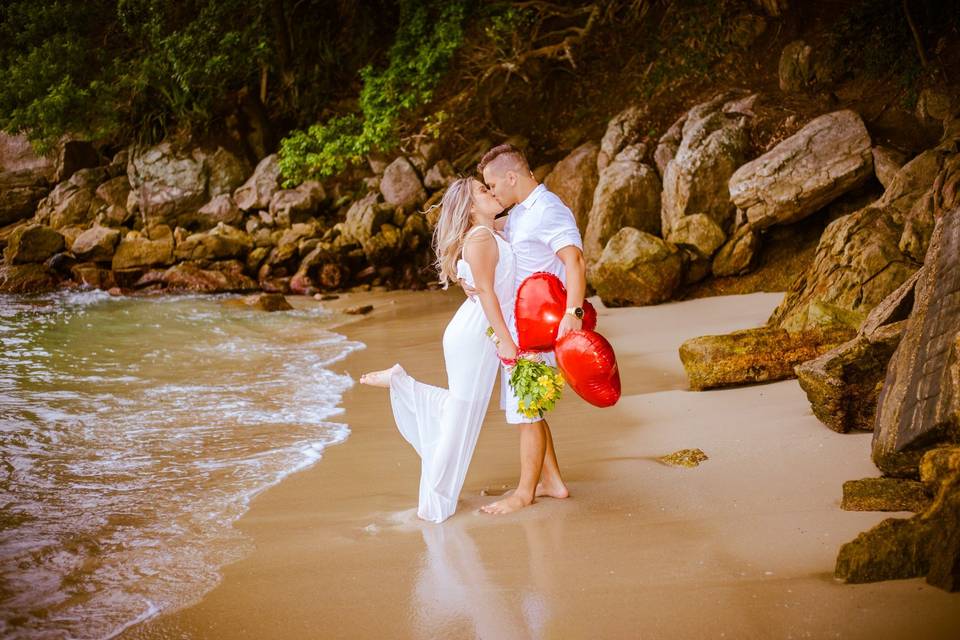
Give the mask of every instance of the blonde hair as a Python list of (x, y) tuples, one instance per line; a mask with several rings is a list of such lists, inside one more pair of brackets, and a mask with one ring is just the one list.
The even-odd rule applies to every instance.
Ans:
[(433, 234), (433, 246), (436, 256), (435, 264), (441, 284), (445, 290), (450, 283), (457, 281), (457, 263), (466, 233), (471, 225), (471, 211), (474, 203), (472, 189), (473, 178), (467, 177), (458, 179), (451, 183), (442, 198), (441, 213)]

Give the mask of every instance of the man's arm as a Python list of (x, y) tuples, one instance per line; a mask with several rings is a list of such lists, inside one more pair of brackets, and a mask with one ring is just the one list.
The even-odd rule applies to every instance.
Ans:
[[(564, 265), (566, 280), (565, 285), (567, 292), (566, 308), (582, 307), (586, 286), (586, 280), (585, 273), (586, 267), (581, 248), (574, 245), (568, 245), (557, 251), (557, 255)], [(582, 320), (570, 314), (565, 314), (560, 323), (558, 333), (558, 339), (569, 331), (580, 329), (582, 325)]]

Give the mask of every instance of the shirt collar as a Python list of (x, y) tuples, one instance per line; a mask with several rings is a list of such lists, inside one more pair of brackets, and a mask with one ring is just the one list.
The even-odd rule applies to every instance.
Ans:
[(536, 201), (547, 189), (545, 185), (541, 183), (531, 191), (525, 199), (517, 205), (525, 210), (529, 210), (534, 205)]

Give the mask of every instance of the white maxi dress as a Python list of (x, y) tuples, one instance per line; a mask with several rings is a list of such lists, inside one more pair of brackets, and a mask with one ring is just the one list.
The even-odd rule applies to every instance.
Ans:
[[(442, 342), (448, 382), (448, 388), (440, 388), (417, 381), (400, 368), (390, 378), (390, 396), (394, 418), (401, 434), (413, 447), (421, 458), (418, 517), (438, 524), (453, 515), (483, 422), (500, 364), (494, 344), (486, 332), (491, 323), (487, 319), (479, 299), (467, 298), (446, 327)], [(487, 226), (476, 226), (467, 233), (491, 233), (495, 237), (499, 250), (494, 289), (508, 327), (512, 326), (516, 283), (514, 257), (508, 242)], [(474, 287), (475, 282), (467, 262), (461, 258), (458, 262), (458, 276)]]

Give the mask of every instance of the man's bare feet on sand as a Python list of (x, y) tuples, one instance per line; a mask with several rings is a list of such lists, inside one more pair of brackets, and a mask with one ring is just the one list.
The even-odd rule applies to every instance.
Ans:
[(502, 515), (512, 513), (532, 504), (534, 500), (526, 500), (515, 493), (511, 494), (497, 501), (484, 506), (480, 510), (485, 513), (496, 515)]
[(550, 497), (558, 499), (564, 499), (569, 497), (569, 491), (565, 484), (561, 481), (557, 480), (558, 481), (541, 482), (536, 486), (535, 497)]
[(386, 388), (390, 386), (390, 380), (393, 373), (401, 368), (399, 364), (395, 364), (393, 367), (379, 371), (366, 373), (360, 376), (359, 382), (366, 385)]

